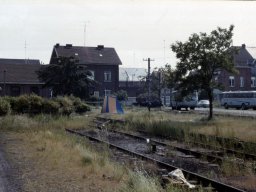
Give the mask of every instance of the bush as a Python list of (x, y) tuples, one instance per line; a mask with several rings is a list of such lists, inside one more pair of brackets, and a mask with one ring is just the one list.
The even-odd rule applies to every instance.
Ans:
[(90, 109), (89, 105), (88, 105), (82, 101), (81, 100), (80, 98), (72, 96), (70, 96), (69, 99), (72, 100), (75, 112), (80, 114), (82, 113), (86, 113), (84, 112), (90, 111)]
[(3, 97), (2, 98), (7, 101), (10, 105), (11, 106), (11, 110), (13, 110), (15, 105), (16, 105), (17, 99), (17, 97), (5, 96)]
[[(159, 99), (159, 97), (155, 94), (151, 94), (150, 103), (150, 107), (161, 107), (162, 105), (161, 99)], [(136, 99), (137, 104), (141, 106), (148, 106), (147, 96), (148, 98), (147, 94), (140, 94)]]
[(23, 113), (28, 112), (30, 108), (30, 104), (29, 97), (28, 95), (22, 95), (18, 97), (17, 97), (16, 101), (13, 107), (14, 112), (21, 113)]
[(73, 111), (74, 113), (74, 108), (72, 100), (68, 97), (67, 96), (63, 97), (61, 96), (59, 96), (54, 100), (58, 102), (60, 106), (60, 111), (59, 109), (60, 114), (65, 115), (70, 115)]
[(90, 96), (88, 100), (89, 101), (94, 102), (102, 100), (98, 97), (93, 95), (94, 96)]
[(48, 99), (45, 99), (42, 104), (42, 109), (43, 113), (50, 114), (58, 114), (60, 106), (60, 104), (56, 101)]
[(3, 116), (8, 114), (9, 112), (10, 114), (11, 108), (10, 104), (7, 100), (0, 98), (0, 99), (0, 116)]
[(120, 90), (115, 93), (115, 94), (118, 100), (121, 101), (126, 101), (128, 99), (128, 95), (126, 91), (122, 90)]
[(43, 98), (37, 95), (33, 94), (29, 96), (28, 95), (29, 101), (29, 113), (34, 114), (42, 112)]
[(81, 114), (91, 110), (89, 106), (89, 105), (86, 104), (82, 102), (80, 104), (75, 106), (75, 112)]

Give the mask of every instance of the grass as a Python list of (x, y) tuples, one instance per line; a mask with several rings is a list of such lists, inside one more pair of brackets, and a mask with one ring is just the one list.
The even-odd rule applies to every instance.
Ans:
[(107, 146), (92, 146), (88, 141), (66, 133), (63, 128), (68, 128), (77, 129), (82, 127), (90, 129), (89, 122), (93, 118), (89, 116), (59, 117), (54, 117), (42, 115), (31, 117), (25, 116), (10, 116), (2, 117), (0, 121), (0, 133), (5, 140), (1, 142), (7, 143), (5, 150), (8, 151), (7, 158), (11, 163), (16, 165), (19, 172), (19, 176), (23, 183), (23, 191), (98, 191), (146, 191), (151, 192), (164, 190), (157, 182), (157, 180), (148, 176), (144, 176), (138, 172), (134, 172), (119, 164), (112, 162), (109, 157), (109, 150)]
[[(1, 117), (0, 122), (0, 133), (16, 141), (12, 144), (7, 144), (7, 150), (12, 154), (11, 159), (18, 164), (22, 163), (21, 170), (22, 179), (25, 183), (24, 188), (25, 191), (108, 191), (118, 191), (125, 192), (132, 191), (136, 192), (145, 191), (151, 192), (158, 191), (187, 191), (184, 189), (170, 185), (164, 190), (160, 185), (157, 178), (153, 178), (139, 171), (134, 172), (118, 164), (113, 163), (110, 159), (108, 146), (92, 146), (85, 140), (65, 133), (64, 128), (77, 129), (83, 128), (88, 129), (93, 129), (90, 126), (95, 115), (92, 112), (85, 116), (55, 117), (48, 115), (38, 115), (33, 117), (23, 116), (11, 116)], [(171, 136), (184, 139), (187, 141), (191, 141), (190, 133), (200, 133), (206, 135), (212, 135), (235, 138), (236, 137), (242, 140), (249, 141), (256, 141), (256, 135), (254, 127), (256, 124), (256, 120), (252, 119), (225, 117), (219, 117), (209, 122), (202, 120), (205, 116), (193, 114), (169, 113), (154, 110), (149, 113), (143, 109), (131, 109), (124, 116), (114, 115), (113, 118), (118, 119), (125, 119), (127, 123), (124, 128), (122, 124), (121, 129), (134, 130), (140, 129), (148, 131), (154, 135), (167, 136)], [(230, 176), (242, 171), (245, 174), (250, 174), (249, 168), (236, 170), (233, 165), (227, 162), (222, 165), (223, 175)], [(244, 130), (241, 131), (242, 124)]]

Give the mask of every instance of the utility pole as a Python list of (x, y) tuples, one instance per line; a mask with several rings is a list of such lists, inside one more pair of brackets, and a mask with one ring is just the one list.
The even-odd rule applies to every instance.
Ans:
[(148, 103), (148, 109), (150, 113), (151, 101), (150, 97), (151, 95), (151, 85), (150, 70), (150, 62), (155, 60), (149, 58), (147, 59), (143, 59), (143, 61), (147, 61), (148, 63), (148, 73), (147, 77), (148, 87), (148, 100), (147, 105)]

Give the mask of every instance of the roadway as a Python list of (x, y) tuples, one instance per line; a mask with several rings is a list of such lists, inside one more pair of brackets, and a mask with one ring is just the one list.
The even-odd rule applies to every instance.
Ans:
[[(248, 109), (250, 110), (241, 110), (231, 109), (217, 108), (213, 108), (213, 113), (215, 114), (222, 115), (239, 116), (248, 117), (252, 117), (256, 118), (256, 110)], [(209, 112), (209, 108), (196, 108), (195, 111), (199, 113), (207, 113)]]

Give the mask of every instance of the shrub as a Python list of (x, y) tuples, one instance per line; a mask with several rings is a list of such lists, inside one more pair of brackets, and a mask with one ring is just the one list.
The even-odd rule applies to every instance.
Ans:
[(6, 96), (2, 98), (7, 101), (10, 105), (11, 106), (11, 110), (13, 110), (15, 105), (16, 105), (17, 99), (17, 97)]
[(88, 100), (89, 101), (93, 102), (100, 101), (100, 98), (96, 96), (92, 95), (94, 96), (90, 96)]
[(58, 114), (60, 106), (60, 104), (56, 101), (48, 99), (45, 99), (42, 104), (42, 109), (43, 113), (50, 114)]
[[(150, 106), (153, 107), (158, 107), (162, 106), (162, 104), (161, 100), (157, 95), (152, 93), (150, 99)], [(148, 96), (146, 92), (145, 94), (140, 94), (136, 99), (137, 104), (139, 104), (141, 106), (148, 106), (148, 102), (147, 100)]]
[(27, 97), (29, 97), (29, 113), (33, 114), (42, 112), (43, 98), (37, 95), (33, 94)]
[(0, 98), (0, 116), (6, 115), (10, 112), (11, 108), (11, 107), (8, 101), (4, 99)]
[(70, 97), (69, 95), (69, 98), (73, 103), (74, 108), (75, 112), (80, 114), (82, 113), (86, 113), (84, 112), (90, 111), (90, 107), (79, 98), (78, 97), (74, 97), (72, 94)]
[(67, 97), (68, 96), (62, 97), (63, 96), (59, 96), (55, 99), (60, 105), (60, 111), (59, 109), (60, 114), (65, 115), (70, 115), (73, 111), (74, 113), (74, 108), (72, 100)]
[(17, 97), (16, 101), (13, 107), (14, 112), (21, 113), (23, 113), (28, 112), (30, 108), (30, 104), (29, 97), (28, 95), (22, 95), (18, 97)]
[(86, 104), (82, 102), (80, 104), (75, 106), (75, 112), (80, 114), (83, 113), (84, 113), (91, 110), (89, 106), (89, 105)]
[(120, 101), (124, 101), (128, 99), (128, 95), (126, 91), (124, 90), (120, 90), (115, 93), (115, 94), (118, 100)]

